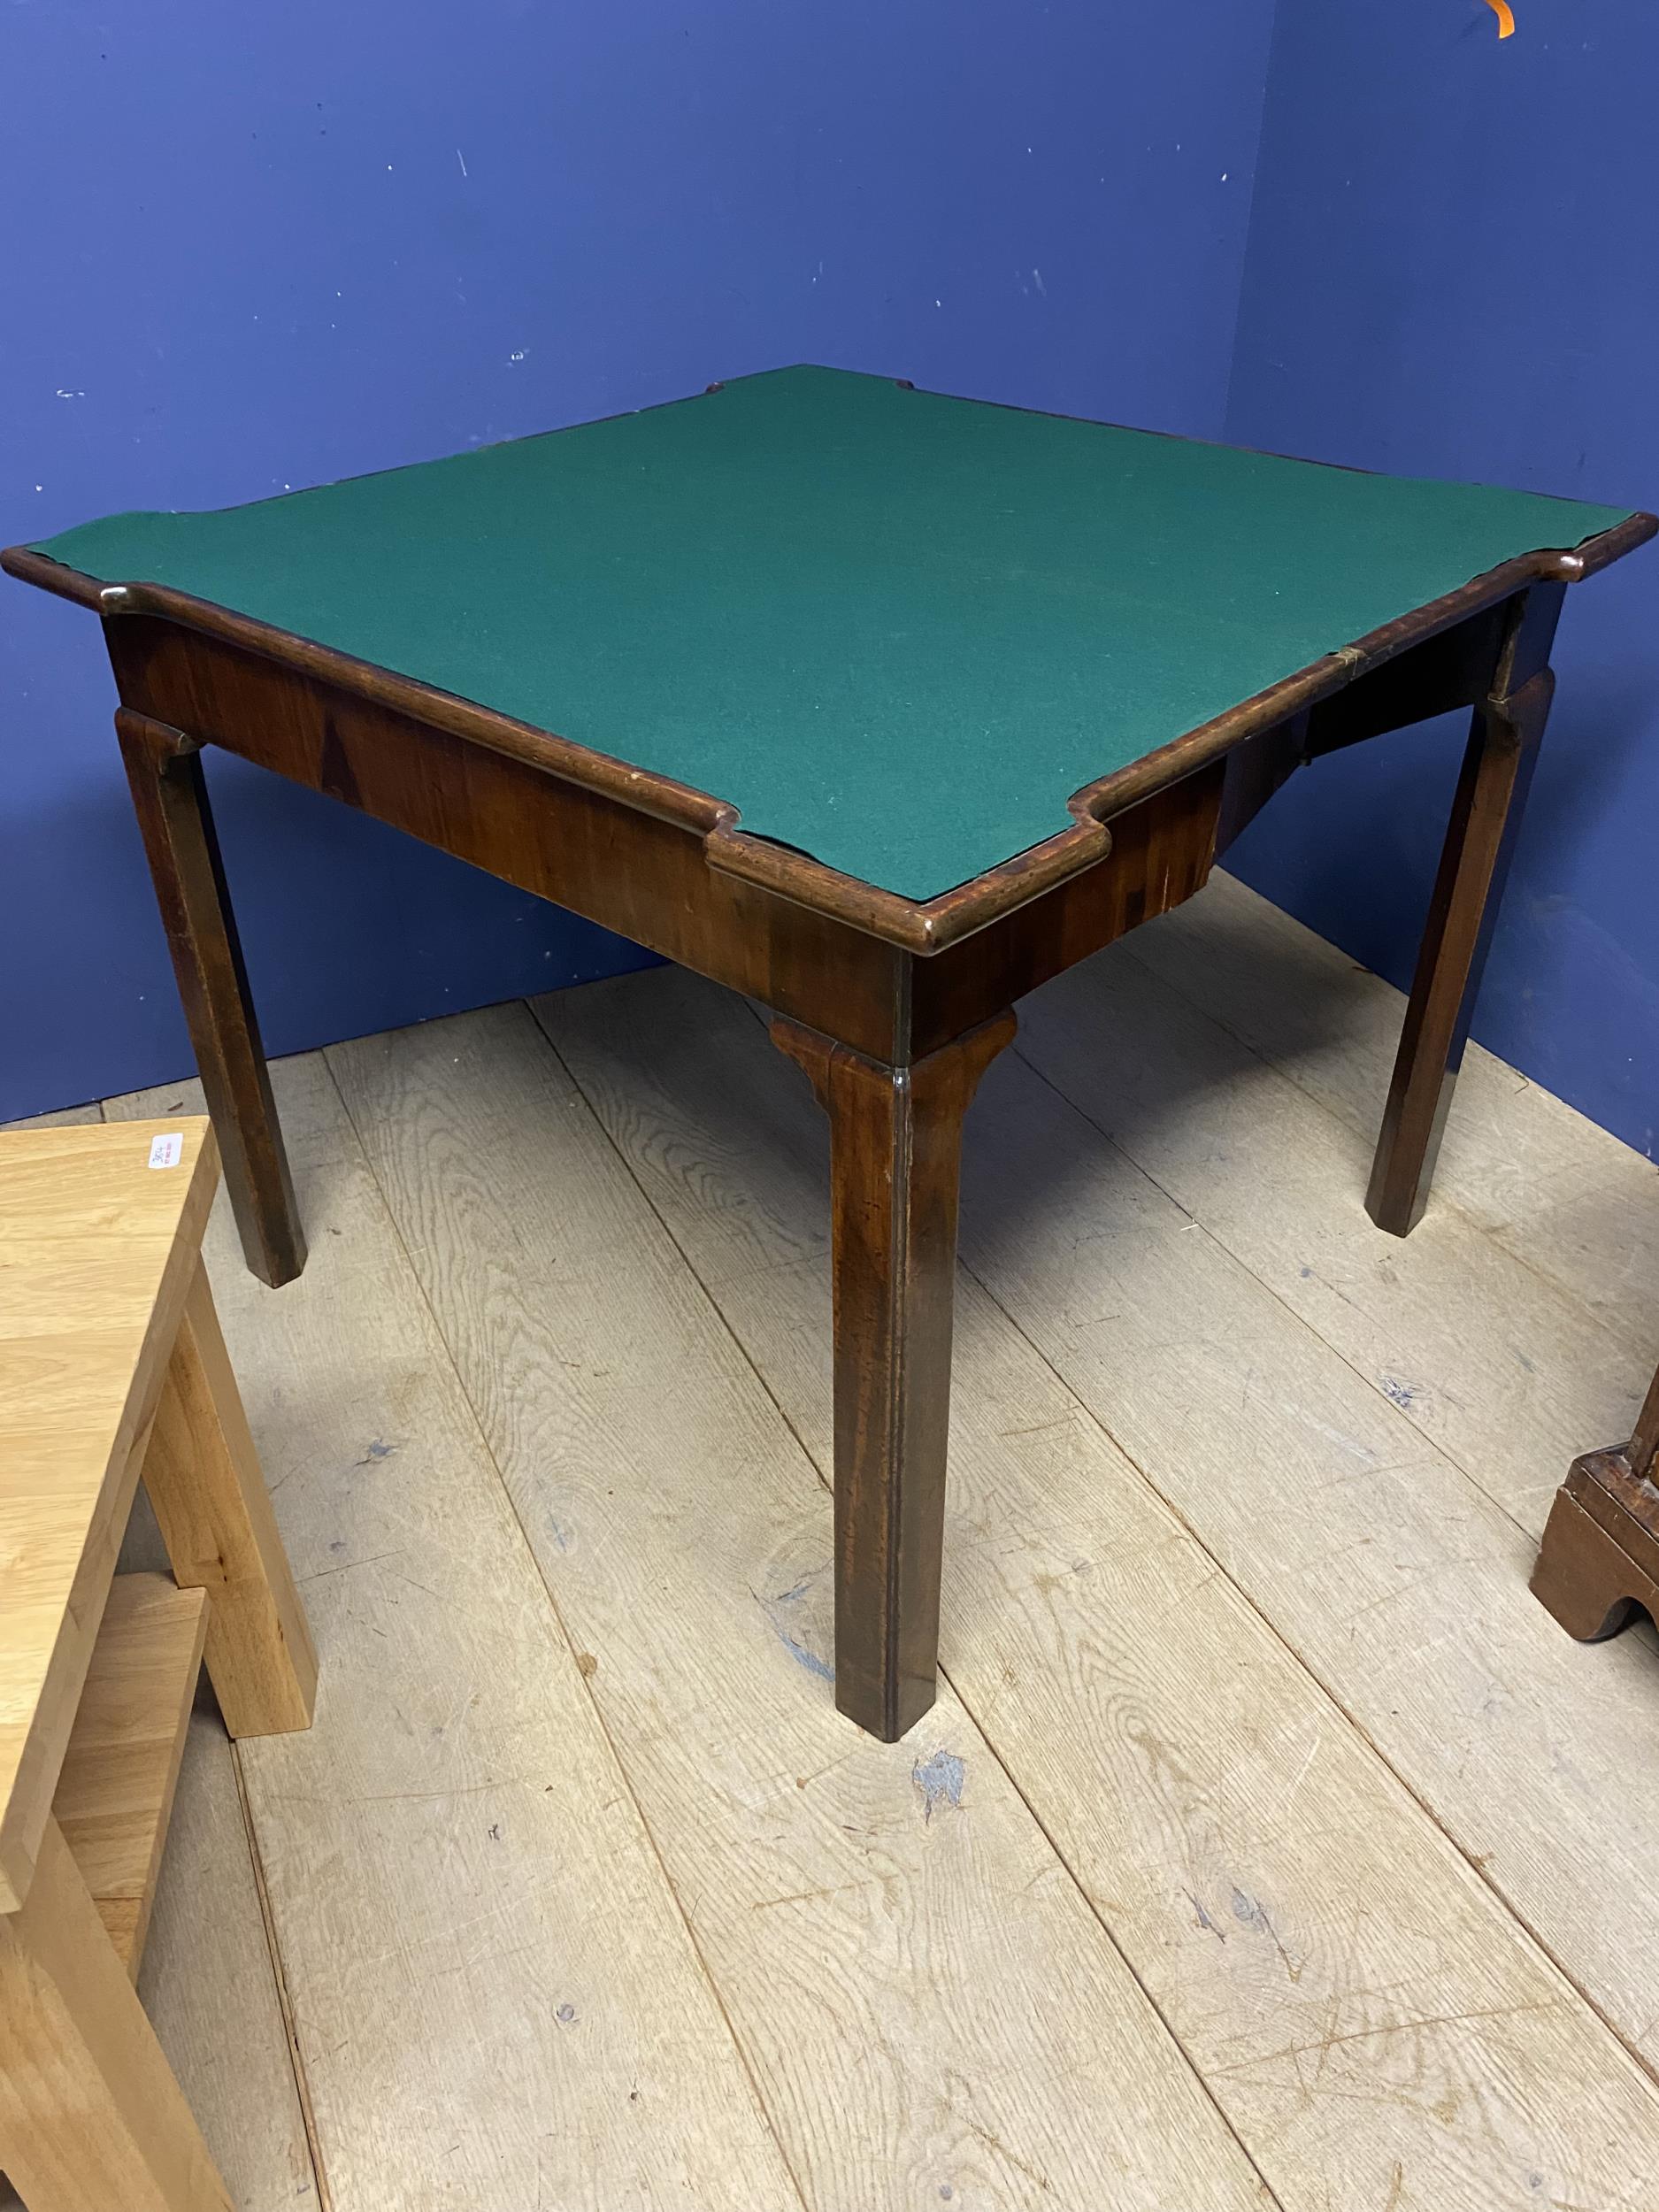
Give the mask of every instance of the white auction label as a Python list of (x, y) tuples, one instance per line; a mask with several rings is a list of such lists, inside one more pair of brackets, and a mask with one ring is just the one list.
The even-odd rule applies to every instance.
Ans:
[(169, 1169), (180, 1164), (182, 1149), (182, 1133), (169, 1133), (153, 1137), (150, 1151), (148, 1165), (152, 1169)]

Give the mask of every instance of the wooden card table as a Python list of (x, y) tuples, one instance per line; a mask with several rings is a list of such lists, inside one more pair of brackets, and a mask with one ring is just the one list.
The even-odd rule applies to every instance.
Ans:
[(122, 515), (4, 556), (10, 572), (100, 614), (122, 699), (117, 726), (250, 1264), (274, 1284), (298, 1271), (304, 1252), (206, 802), (199, 750), (215, 744), (364, 810), (765, 1002), (780, 1045), (806, 1069), (832, 1125), (835, 1362), (836, 1696), (842, 1711), (886, 1739), (903, 1733), (934, 1696), (961, 1118), (1024, 993), (1201, 887), (1217, 854), (1296, 768), (1337, 749), (1455, 707), (1475, 711), (1367, 1202), (1382, 1227), (1403, 1234), (1420, 1214), (1496, 897), (1552, 687), (1549, 649), (1564, 589), (1651, 536), (1653, 518), (1527, 494), (1386, 478), (918, 392), (876, 378), (804, 366), (749, 378), (667, 406), (209, 515)]

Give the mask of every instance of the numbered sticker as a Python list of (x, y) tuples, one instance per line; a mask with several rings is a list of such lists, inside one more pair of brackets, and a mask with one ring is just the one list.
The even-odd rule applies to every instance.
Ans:
[(170, 1169), (177, 1166), (181, 1159), (183, 1140), (181, 1133), (170, 1133), (152, 1138), (148, 1164), (150, 1169)]

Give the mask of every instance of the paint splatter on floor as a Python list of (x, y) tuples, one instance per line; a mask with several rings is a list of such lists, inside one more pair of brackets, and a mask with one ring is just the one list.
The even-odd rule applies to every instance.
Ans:
[(835, 1678), (833, 1666), (802, 1644), (774, 1617), (772, 1625), (780, 1640), (795, 1661), (809, 1672), (824, 1680), (833, 1682)]
[(943, 1749), (935, 1751), (926, 1762), (918, 1762), (913, 1769), (911, 1779), (923, 1798), (925, 1822), (930, 1822), (935, 1807), (941, 1803), (960, 1809), (965, 1771), (963, 1759)]
[(772, 1597), (763, 1597), (758, 1591), (751, 1591), (780, 1641), (801, 1667), (820, 1679), (833, 1683), (836, 1674), (833, 1664), (801, 1640), (795, 1632), (795, 1624), (803, 1619), (798, 1612), (787, 1622), (781, 1615), (781, 1608), (798, 1605), (817, 1577), (810, 1573), (787, 1589)]

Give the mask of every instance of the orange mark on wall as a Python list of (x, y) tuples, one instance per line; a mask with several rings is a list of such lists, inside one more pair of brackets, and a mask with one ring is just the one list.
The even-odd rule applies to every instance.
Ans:
[(1501, 40), (1513, 35), (1516, 27), (1512, 11), (1507, 0), (1486, 0), (1486, 4), (1490, 6), (1498, 19), (1498, 35)]

